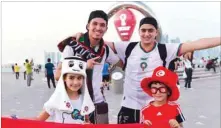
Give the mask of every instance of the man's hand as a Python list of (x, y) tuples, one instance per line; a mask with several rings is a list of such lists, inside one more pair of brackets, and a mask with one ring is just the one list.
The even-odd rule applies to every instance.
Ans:
[(180, 126), (178, 122), (174, 119), (170, 119), (169, 122), (171, 128), (180, 128)]
[(60, 62), (56, 69), (54, 76), (56, 80), (57, 81), (58, 81), (61, 75), (62, 65), (62, 63)]
[(87, 69), (93, 69), (94, 65), (98, 65), (101, 64), (96, 61), (99, 59), (100, 59), (100, 57), (97, 57), (87, 60)]
[(31, 64), (33, 64), (33, 58), (31, 58), (30, 63)]
[(153, 123), (149, 120), (145, 120), (143, 123), (146, 125), (151, 126), (152, 124)]

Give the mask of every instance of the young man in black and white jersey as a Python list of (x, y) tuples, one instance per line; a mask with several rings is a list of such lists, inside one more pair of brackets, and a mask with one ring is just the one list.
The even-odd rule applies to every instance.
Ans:
[[(103, 96), (101, 92), (100, 87), (102, 83), (102, 71), (104, 63), (107, 62), (111, 64), (115, 64), (119, 62), (119, 57), (115, 54), (111, 48), (104, 43), (103, 36), (106, 31), (107, 31), (108, 17), (106, 13), (100, 10), (95, 10), (97, 11), (92, 11), (89, 17), (87, 27), (86, 25), (87, 32), (83, 34), (83, 36), (77, 41), (72, 37), (67, 38), (63, 41), (58, 46), (60, 50), (62, 50), (59, 46), (62, 46), (63, 44), (67, 44), (63, 50), (63, 59), (64, 58), (68, 56), (77, 55), (81, 56), (83, 59), (87, 60), (87, 64), (88, 68), (87, 73), (87, 83), (90, 95), (95, 104), (95, 111), (92, 116), (91, 114), (90, 117), (90, 122), (96, 124), (103, 124), (108, 123), (108, 107)], [(61, 65), (60, 63), (56, 72), (56, 79), (60, 78)]]

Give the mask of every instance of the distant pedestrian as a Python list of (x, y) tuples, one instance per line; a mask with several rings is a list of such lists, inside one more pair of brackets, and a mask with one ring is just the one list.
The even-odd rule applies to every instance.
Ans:
[[(169, 65), (168, 69), (173, 72), (176, 72), (174, 71), (178, 70), (178, 66), (181, 60), (180, 61), (179, 57), (176, 57), (176, 58), (172, 60), (169, 64)], [(177, 79), (177, 83), (179, 86), (180, 82), (179, 84), (179, 79)]]
[(39, 73), (39, 66), (37, 65), (35, 66), (36, 72), (38, 75)]
[(19, 79), (19, 73), (20, 67), (16, 64), (18, 63), (15, 63), (14, 70), (16, 78), (17, 79)]
[(203, 57), (202, 56), (201, 61), (202, 68), (205, 68), (207, 63), (206, 59)]
[(54, 73), (53, 72), (54, 68), (54, 64), (50, 62), (52, 61), (50, 60), (52, 59), (48, 58), (47, 63), (45, 65), (45, 75), (47, 78), (48, 88), (50, 88), (50, 79), (52, 81), (54, 89), (55, 88), (56, 88), (55, 84)]
[(12, 72), (14, 75), (14, 65), (12, 65)]
[(192, 74), (193, 70), (192, 65), (188, 57), (189, 56), (184, 55), (184, 60), (185, 68), (185, 72), (187, 77), (185, 79), (185, 88), (191, 88), (192, 76)]
[(33, 80), (33, 77), (32, 79), (33, 75), (32, 69), (33, 63), (33, 58), (29, 63), (29, 60), (27, 59), (24, 61), (27, 63), (25, 63), (27, 78), (27, 86), (31, 86), (31, 80)]
[(109, 84), (110, 78), (109, 67), (110, 67), (108, 63), (105, 63), (103, 67), (102, 75), (103, 79), (102, 77), (102, 84), (103, 82), (102, 86), (103, 84), (103, 90), (106, 86), (107, 90), (109, 90)]
[(39, 72), (41, 72), (41, 64), (38, 65)]
[(26, 73), (25, 62), (21, 67), (21, 71), (24, 75), (24, 80), (26, 80)]
[(206, 66), (206, 68), (209, 72), (211, 68), (215, 71), (213, 72), (216, 73), (216, 65), (218, 58), (214, 58), (216, 59), (212, 59), (208, 60), (208, 62)]

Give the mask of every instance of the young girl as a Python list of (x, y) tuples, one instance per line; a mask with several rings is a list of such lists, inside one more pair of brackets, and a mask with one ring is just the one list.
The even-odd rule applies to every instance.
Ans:
[(181, 111), (178, 104), (171, 101), (176, 101), (179, 97), (179, 91), (177, 85), (176, 85), (178, 78), (177, 74), (161, 66), (155, 69), (152, 75), (152, 77), (146, 78), (144, 78), (141, 82), (141, 86), (144, 91), (146, 93), (154, 98), (154, 100), (152, 101), (146, 106), (141, 110), (141, 123), (142, 123), (146, 124), (148, 128), (179, 128), (183, 127), (182, 122), (185, 120)]
[(89, 95), (88, 90), (86, 83), (86, 62), (81, 59), (81, 58), (74, 56), (75, 57), (71, 57), (65, 58), (62, 64), (62, 74), (59, 80), (56, 88), (54, 92), (48, 101), (44, 104), (44, 108), (42, 112), (40, 113), (38, 117), (34, 118), (34, 119), (38, 120), (43, 121), (47, 120), (51, 115), (54, 121), (54, 122), (63, 123), (81, 124), (85, 123), (89, 123), (89, 119), (88, 115), (92, 112), (93, 112), (95, 108), (93, 103)]

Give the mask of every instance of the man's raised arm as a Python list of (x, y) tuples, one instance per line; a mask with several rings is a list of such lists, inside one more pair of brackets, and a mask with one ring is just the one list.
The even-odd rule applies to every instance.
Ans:
[(195, 41), (183, 43), (182, 44), (179, 54), (180, 55), (181, 55), (188, 52), (192, 52), (192, 51), (205, 49), (212, 48), (218, 46), (220, 46), (221, 44), (221, 38), (219, 37), (215, 37), (217, 38), (203, 38)]

